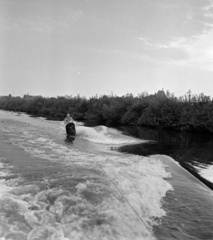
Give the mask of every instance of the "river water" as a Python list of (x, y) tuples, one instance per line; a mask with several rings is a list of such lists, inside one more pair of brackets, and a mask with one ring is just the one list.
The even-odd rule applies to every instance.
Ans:
[(120, 130), (124, 133), (136, 137), (136, 138), (150, 140), (146, 143), (137, 144), (126, 146), (119, 147), (119, 151), (142, 155), (146, 156), (154, 154), (164, 154), (169, 156), (176, 160), (182, 166), (191, 172), (195, 176), (203, 182), (209, 187), (213, 190), (213, 136), (211, 135), (193, 133), (185, 132), (176, 132), (178, 131), (152, 129), (140, 127), (120, 127)]
[[(76, 123), (77, 137), (73, 143), (67, 142), (63, 123), (58, 121), (48, 121), (42, 118), (33, 118), (25, 114), (0, 111), (0, 239), (33, 240), (69, 240), (114, 240), (179, 239), (188, 240), (213, 239), (213, 195), (211, 190), (184, 169), (173, 159), (169, 153), (158, 151), (157, 141), (146, 136), (137, 136), (141, 132), (134, 129), (134, 133), (125, 129), (118, 130), (104, 126), (88, 127)], [(197, 171), (208, 169), (202, 173), (203, 177), (209, 175), (210, 166), (209, 162), (202, 165), (202, 169), (197, 165)]]

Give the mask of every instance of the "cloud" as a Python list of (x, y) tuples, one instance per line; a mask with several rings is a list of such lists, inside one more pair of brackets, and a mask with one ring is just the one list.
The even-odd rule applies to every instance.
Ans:
[[(206, 71), (213, 71), (213, 41), (212, 43), (213, 35), (213, 0), (211, 0), (207, 5), (199, 10), (194, 11), (193, 12), (191, 8), (186, 15), (186, 23), (191, 22), (191, 29), (195, 29), (188, 35), (184, 35), (184, 34), (180, 37), (173, 37), (173, 40), (162, 43), (152, 41), (146, 38), (139, 38), (141, 42), (145, 46), (144, 49), (146, 49), (149, 56), (158, 61), (163, 63), (167, 63), (173, 65), (189, 67), (200, 69)], [(196, 29), (197, 25), (201, 27)]]
[(213, 0), (209, 0), (209, 3), (205, 6), (203, 8), (204, 12), (205, 11), (213, 10)]
[(192, 66), (197, 67), (203, 70), (212, 71), (213, 71), (213, 41), (212, 43), (213, 35), (213, 30), (212, 30), (207, 33), (202, 34), (192, 38), (180, 38), (175, 40), (170, 43), (170, 45), (173, 49), (177, 49), (182, 50), (187, 54), (187, 59), (183, 59), (178, 63), (181, 63), (187, 66)]
[(210, 1), (209, 5), (205, 6), (202, 10), (203, 10), (203, 13), (205, 17), (206, 23), (205, 21), (205, 25), (207, 28), (207, 30), (210, 24), (212, 27), (213, 21), (213, 0), (211, 1)]

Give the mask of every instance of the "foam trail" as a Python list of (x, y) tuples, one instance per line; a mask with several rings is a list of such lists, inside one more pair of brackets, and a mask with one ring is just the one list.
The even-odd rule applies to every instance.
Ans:
[(88, 140), (92, 142), (104, 144), (129, 144), (134, 143), (143, 142), (143, 140), (139, 140), (129, 136), (124, 135), (119, 131), (105, 126), (91, 127), (79, 126), (76, 128), (77, 134), (77, 136)]
[[(11, 180), (4, 179), (1, 183), (5, 193), (0, 198), (0, 211), (2, 218), (0, 218), (0, 238), (36, 240), (46, 239), (59, 240), (86, 240), (90, 239), (97, 240), (154, 240), (153, 226), (166, 214), (162, 207), (162, 199), (172, 188), (166, 179), (171, 176), (160, 161), (135, 155), (109, 152), (88, 152), (83, 148), (79, 149), (78, 145), (84, 145), (90, 142), (113, 144), (120, 144), (138, 140), (121, 134), (119, 131), (103, 126), (92, 128), (77, 126), (77, 138), (74, 144), (67, 144), (59, 133), (60, 124), (53, 122), (47, 123), (43, 121), (33, 119), (32, 123), (25, 122), (21, 123), (17, 122), (18, 128), (13, 123), (5, 122), (6, 135), (10, 144), (10, 153), (18, 157), (13, 161), (19, 166), (17, 170), (20, 176)], [(58, 132), (53, 130), (59, 127)], [(15, 135), (10, 135), (11, 131)]]
[(11, 186), (10, 186), (9, 182), (13, 182), (11, 181), (7, 181), (2, 177), (7, 177), (11, 175), (11, 170), (10, 172), (11, 167), (6, 164), (5, 164), (1, 162), (6, 160), (6, 158), (4, 158), (0, 157), (0, 177), (3, 179), (0, 179), (0, 198), (2, 198), (6, 193), (12, 189), (14, 188)]
[[(123, 240), (136, 239), (153, 240), (154, 238), (151, 225), (156, 224), (154, 219), (164, 216), (165, 212), (161, 207), (161, 199), (165, 195), (166, 191), (171, 190), (171, 186), (162, 179), (169, 177), (161, 163), (147, 158), (142, 161), (138, 157), (134, 157), (121, 159), (117, 157), (108, 161), (105, 166), (106, 157), (101, 159), (101, 169), (90, 159), (91, 170), (87, 169), (87, 175), (83, 171), (84, 180), (81, 182), (77, 181), (74, 185), (72, 193), (68, 190), (56, 188), (42, 190), (36, 185), (27, 185), (14, 187), (6, 189), (0, 201), (1, 210), (3, 207), (6, 215), (8, 211), (6, 205), (13, 209), (13, 217), (18, 220), (18, 216), (23, 216), (25, 220), (20, 217), (20, 224), (16, 221), (10, 223), (9, 232), (12, 234), (14, 227), (16, 230), (15, 234), (23, 235), (23, 240), (27, 234), (27, 239), (32, 240), (47, 239), (44, 237), (46, 233), (54, 239), (73, 239), (80, 240), (92, 239), (96, 240), (101, 239), (112, 240), (119, 239)], [(76, 178), (81, 178), (80, 169), (86, 166), (77, 165), (79, 169), (76, 173), (76, 177), (72, 174), (73, 181)], [(91, 172), (96, 167), (96, 174)], [(114, 159), (118, 166), (114, 166)], [(105, 195), (108, 191), (110, 194)], [(100, 170), (104, 167), (104, 171)]]
[[(136, 139), (132, 137), (124, 135), (119, 131), (115, 129), (100, 125), (101, 126), (93, 127), (89, 127), (83, 126), (83, 123), (79, 122), (74, 122), (76, 126), (76, 131), (77, 137), (88, 140), (95, 143), (106, 144), (117, 144), (115, 145), (127, 144), (143, 142), (148, 142), (144, 140), (142, 140)], [(65, 127), (64, 122), (60, 122), (58, 126), (61, 131), (65, 132)]]
[[(66, 169), (71, 168), (69, 174), (69, 180), (73, 185), (72, 192), (58, 188), (46, 190), (39, 189), (37, 185), (27, 185), (9, 189), (4, 189), (8, 191), (0, 202), (1, 207), (8, 203), (15, 208), (19, 209), (16, 214), (24, 216), (26, 220), (26, 224), (31, 226), (32, 230), (26, 232), (29, 240), (39, 239), (47, 232), (54, 237), (51, 239), (74, 239), (78, 240), (85, 239), (110, 239), (133, 240), (140, 239), (151, 240), (155, 239), (152, 232), (152, 225), (156, 224), (155, 219), (160, 218), (166, 214), (161, 205), (161, 201), (167, 191), (172, 190), (171, 186), (163, 179), (170, 177), (163, 166), (159, 161), (132, 155), (107, 156), (100, 154), (79, 153), (79, 151), (57, 143), (50, 139), (45, 141), (45, 146), (43, 143), (44, 137), (38, 137), (32, 141), (28, 141), (17, 139), (16, 145), (24, 149), (34, 157), (41, 158), (55, 162), (62, 162), (67, 165)], [(85, 231), (82, 225), (83, 221), (89, 228)], [(23, 229), (19, 228), (20, 234), (23, 234)], [(38, 233), (38, 238), (32, 237)], [(50, 180), (52, 181), (60, 181), (60, 179)], [(63, 187), (63, 181), (59, 184)], [(42, 146), (43, 153), (40, 152)], [(24, 134), (28, 140), (27, 134)], [(57, 219), (57, 225), (54, 219)], [(51, 199), (55, 199), (53, 203)]]

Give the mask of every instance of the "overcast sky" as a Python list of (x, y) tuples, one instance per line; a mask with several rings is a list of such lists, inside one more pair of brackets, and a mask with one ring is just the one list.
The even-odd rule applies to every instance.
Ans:
[(209, 0), (0, 0), (0, 95), (12, 94), (16, 96), (22, 96), (27, 93), (34, 95), (55, 96), (70, 95), (74, 96), (78, 94), (88, 97), (96, 95), (109, 94), (113, 93), (120, 96), (130, 92), (136, 95), (144, 91), (151, 94), (160, 89), (169, 90), (177, 96), (184, 95), (190, 88), (195, 95), (202, 92), (213, 97), (213, 1)]

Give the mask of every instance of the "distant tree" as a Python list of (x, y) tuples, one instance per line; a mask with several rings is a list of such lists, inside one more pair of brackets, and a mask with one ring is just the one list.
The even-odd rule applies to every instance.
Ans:
[(87, 99), (78, 95), (74, 97), (68, 95), (48, 98), (26, 94), (22, 97), (15, 97), (10, 94), (9, 95), (0, 97), (0, 109), (25, 112), (35, 116), (43, 116), (51, 119), (62, 120), (68, 112), (77, 120), (93, 122), (95, 124), (118, 125), (124, 124), (127, 125), (136, 125), (152, 127), (173, 129), (183, 131), (208, 132), (213, 134), (213, 101), (211, 97), (207, 96), (202, 93), (198, 95), (193, 95), (190, 90), (185, 95), (178, 98), (168, 91), (159, 90), (156, 94), (150, 95), (146, 92), (143, 92), (136, 97), (129, 93), (121, 97), (116, 96), (115, 94), (99, 96), (97, 95)]

